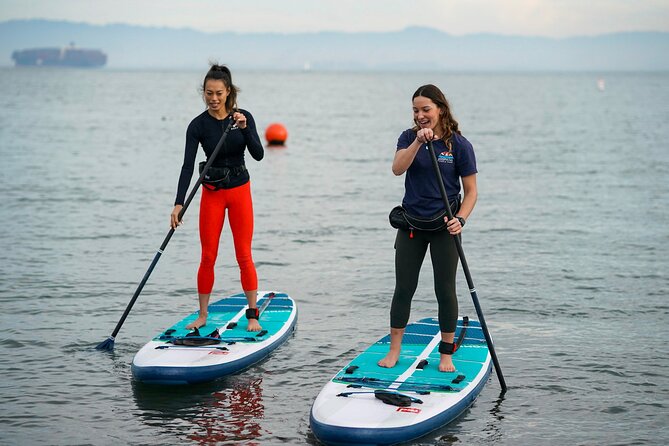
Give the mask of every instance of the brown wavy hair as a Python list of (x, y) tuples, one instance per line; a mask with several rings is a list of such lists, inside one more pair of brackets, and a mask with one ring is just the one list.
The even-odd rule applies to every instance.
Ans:
[[(412, 101), (417, 97), (424, 97), (430, 99), (437, 105), (441, 112), (437, 128), (441, 131), (443, 135), (441, 138), (451, 149), (450, 138), (454, 133), (461, 134), (458, 123), (454, 118), (451, 111), (449, 103), (442, 91), (436, 86), (431, 84), (427, 84), (418, 88), (412, 97)], [(416, 126), (412, 127), (414, 131), (418, 131), (420, 128), (415, 121)]]
[(211, 79), (218, 80), (222, 80), (224, 84), (230, 91), (226, 99), (225, 106), (227, 113), (237, 109), (237, 95), (240, 90), (233, 84), (231, 72), (227, 66), (214, 63), (212, 63), (210, 68), (204, 78), (202, 86), (202, 92), (204, 92), (206, 86), (206, 82)]

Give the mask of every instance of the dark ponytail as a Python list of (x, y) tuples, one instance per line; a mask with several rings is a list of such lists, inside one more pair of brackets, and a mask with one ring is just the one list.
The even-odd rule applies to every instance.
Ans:
[(213, 63), (205, 76), (202, 86), (202, 91), (204, 92), (207, 80), (222, 80), (224, 84), (230, 91), (227, 97), (225, 105), (226, 111), (229, 112), (237, 108), (237, 94), (240, 90), (232, 83), (232, 76), (229, 68), (224, 65), (220, 65)]

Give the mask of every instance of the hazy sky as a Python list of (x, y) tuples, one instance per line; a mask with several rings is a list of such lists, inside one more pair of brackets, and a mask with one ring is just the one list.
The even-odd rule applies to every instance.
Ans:
[(400, 30), (410, 26), (426, 26), (457, 35), (486, 32), (513, 35), (531, 35), (557, 37), (600, 34), (623, 31), (669, 31), (669, 0), (237, 0), (20, 0), (0, 0), (0, 20), (44, 18), (97, 24), (124, 23), (139, 25), (190, 28), (210, 32), (234, 31), (239, 32), (273, 32), (290, 33), (316, 31), (385, 31)]

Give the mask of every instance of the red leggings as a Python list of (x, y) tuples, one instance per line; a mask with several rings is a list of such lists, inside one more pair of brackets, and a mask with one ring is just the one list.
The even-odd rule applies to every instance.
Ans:
[(251, 251), (254, 221), (250, 182), (243, 185), (229, 189), (210, 190), (203, 185), (200, 209), (199, 226), (202, 251), (201, 260), (197, 276), (198, 294), (208, 294), (212, 292), (214, 281), (214, 267), (218, 252), (219, 242), (225, 219), (225, 212), (227, 208), (234, 244), (236, 259), (240, 269), (241, 283), (244, 291), (252, 291), (257, 289), (258, 285), (257, 275)]

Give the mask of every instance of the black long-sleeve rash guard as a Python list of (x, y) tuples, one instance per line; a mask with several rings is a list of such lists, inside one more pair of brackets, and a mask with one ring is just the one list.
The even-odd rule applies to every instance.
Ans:
[[(222, 120), (216, 119), (205, 110), (204, 112), (193, 119), (187, 128), (184, 159), (178, 184), (175, 205), (184, 205), (185, 196), (193, 174), (198, 147), (201, 144), (208, 160), (212, 154), (231, 118), (230, 115)], [(236, 127), (231, 128), (222, 147), (212, 165), (216, 167), (237, 167), (245, 165), (244, 154), (246, 147), (255, 160), (260, 161), (264, 155), (264, 149), (258, 135), (253, 117), (247, 110), (237, 110), (246, 116), (247, 126), (243, 129)], [(231, 180), (229, 187), (237, 187), (249, 181), (249, 172), (245, 171)]]

